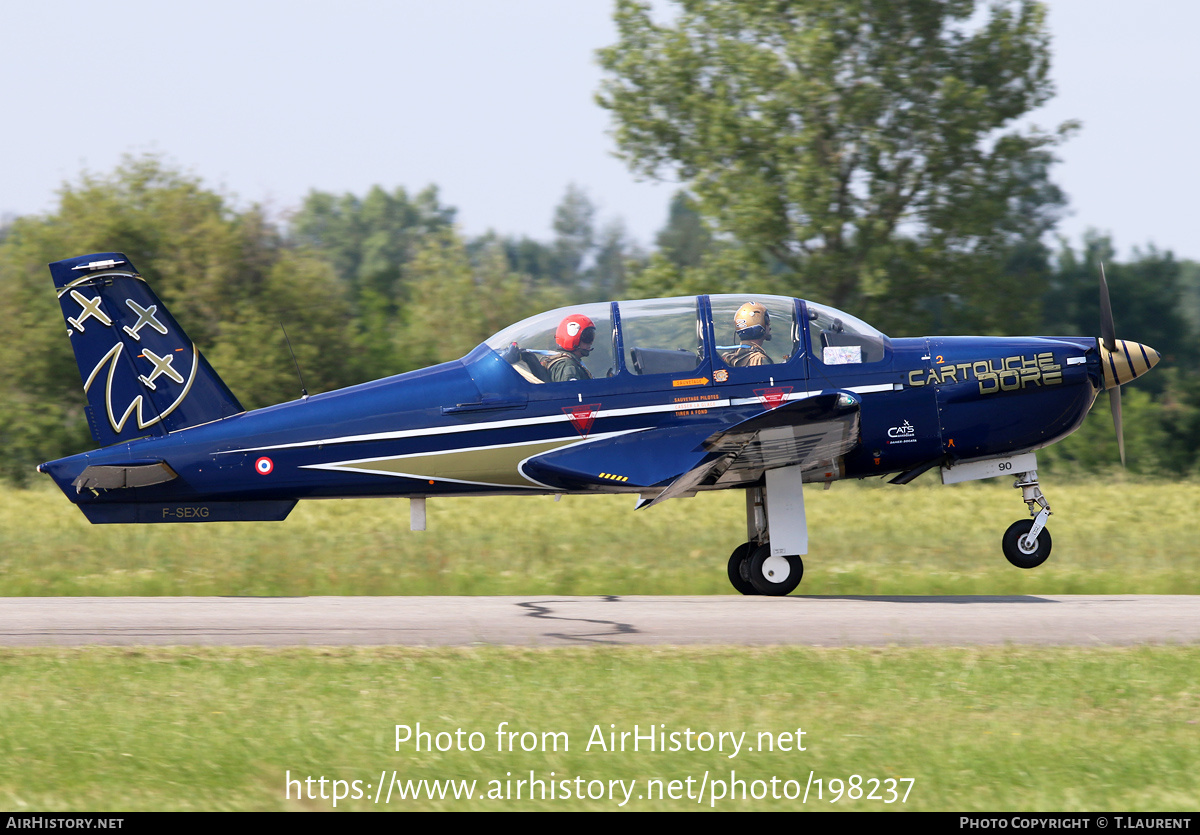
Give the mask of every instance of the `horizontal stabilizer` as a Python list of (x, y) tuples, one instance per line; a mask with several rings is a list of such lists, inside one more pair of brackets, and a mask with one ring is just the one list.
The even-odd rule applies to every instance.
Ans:
[(208, 364), (177, 322), (122, 253), (101, 253), (64, 260), (49, 265), (88, 400), (87, 414), (93, 437), (102, 446), (149, 435), (161, 435), (242, 412), (241, 404)]
[(251, 521), (281, 521), (286, 518), (296, 503), (296, 499), (273, 501), (221, 502), (134, 502), (112, 503), (85, 503), (78, 506), (92, 524), (125, 524)]

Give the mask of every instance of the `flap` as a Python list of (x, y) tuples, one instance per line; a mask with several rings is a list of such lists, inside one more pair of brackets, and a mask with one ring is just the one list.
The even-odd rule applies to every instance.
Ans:
[(703, 446), (709, 454), (705, 461), (684, 472), (652, 500), (638, 506), (647, 507), (684, 494), (705, 483), (711, 484), (728, 472), (741, 473), (749, 480), (755, 479), (764, 471), (784, 467), (797, 466), (804, 470), (844, 454), (858, 444), (860, 435), (860, 402), (857, 396), (846, 392), (834, 392), (803, 399), (769, 410), (732, 427), (713, 434), (704, 441)]
[(532, 457), (520, 465), (525, 477), (549, 487), (567, 490), (593, 490), (611, 492), (615, 489), (662, 488), (651, 504), (675, 497), (704, 484), (713, 484), (724, 472), (744, 472), (747, 480), (757, 479), (765, 470), (788, 466), (810, 467), (843, 454), (859, 442), (859, 399), (850, 393), (835, 392), (802, 399), (764, 411), (736, 425), (721, 427), (713, 422), (644, 430), (571, 446)]

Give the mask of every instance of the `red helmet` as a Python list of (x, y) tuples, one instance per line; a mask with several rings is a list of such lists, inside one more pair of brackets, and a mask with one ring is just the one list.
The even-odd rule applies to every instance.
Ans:
[(583, 342), (594, 342), (595, 334), (595, 326), (591, 319), (584, 315), (578, 314), (572, 314), (563, 319), (558, 326), (555, 337), (558, 345), (565, 351), (576, 351)]

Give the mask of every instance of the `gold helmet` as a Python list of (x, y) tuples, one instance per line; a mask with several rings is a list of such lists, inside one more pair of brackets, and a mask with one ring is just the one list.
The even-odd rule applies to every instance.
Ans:
[(770, 340), (770, 318), (768, 310), (764, 305), (754, 302), (747, 302), (740, 307), (735, 314), (734, 319), (736, 334), (739, 339), (746, 340)]

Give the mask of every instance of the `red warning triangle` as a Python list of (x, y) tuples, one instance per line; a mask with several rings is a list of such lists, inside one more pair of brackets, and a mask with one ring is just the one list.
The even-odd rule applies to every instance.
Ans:
[(568, 415), (573, 426), (582, 437), (587, 438), (601, 404), (579, 405), (568, 407), (562, 407), (562, 411)]
[(775, 387), (754, 390), (755, 395), (759, 397), (765, 407), (769, 409), (775, 408), (782, 404), (785, 398), (792, 390), (791, 386)]

